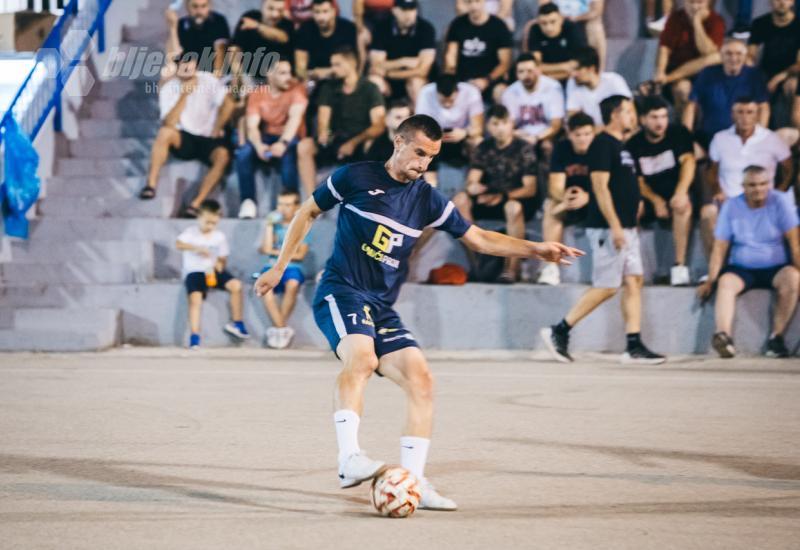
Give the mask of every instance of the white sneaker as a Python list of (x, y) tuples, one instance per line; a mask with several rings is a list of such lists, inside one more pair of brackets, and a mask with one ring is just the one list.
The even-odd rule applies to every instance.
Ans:
[(666, 15), (654, 21), (647, 23), (647, 27), (650, 32), (653, 36), (657, 36), (661, 34), (664, 30), (667, 19)]
[(690, 273), (688, 267), (684, 265), (676, 265), (671, 268), (670, 273), (670, 282), (671, 286), (688, 286), (691, 282), (690, 277)]
[(254, 219), (257, 215), (257, 206), (255, 202), (251, 199), (245, 199), (241, 204), (238, 216), (239, 219)]
[(452, 500), (442, 496), (436, 490), (426, 479), (420, 480), (421, 496), (419, 507), (421, 509), (439, 511), (453, 511), (457, 510), (457, 504)]
[(279, 349), (284, 349), (290, 346), (291, 343), (295, 334), (295, 330), (290, 327), (287, 327), (280, 329), (279, 342)]
[(279, 348), (278, 347), (279, 341), (279, 329), (275, 327), (269, 327), (266, 331), (266, 338), (268, 347), (275, 349)]
[(343, 461), (340, 461), (338, 475), (340, 483), (340, 487), (344, 489), (356, 486), (377, 476), (385, 466), (385, 462), (371, 460), (362, 451), (351, 455)]
[(556, 286), (560, 284), (560, 269), (557, 264), (551, 263), (547, 263), (542, 269), (537, 280), (537, 284)]

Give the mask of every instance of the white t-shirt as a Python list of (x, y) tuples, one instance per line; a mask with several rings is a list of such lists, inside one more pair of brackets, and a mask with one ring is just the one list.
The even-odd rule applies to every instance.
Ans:
[(503, 93), (501, 102), (509, 111), (514, 121), (516, 128), (532, 136), (537, 136), (548, 129), (553, 119), (564, 118), (565, 114), (565, 104), (563, 90), (559, 82), (542, 74), (538, 79), (533, 92), (528, 92), (520, 80), (514, 83)]
[(601, 73), (598, 85), (595, 89), (578, 85), (573, 78), (569, 79), (566, 90), (568, 112), (581, 111), (591, 116), (597, 125), (603, 125), (600, 104), (604, 99), (616, 95), (622, 95), (631, 99), (632, 94), (630, 89), (623, 77), (616, 73), (610, 72)]
[[(196, 90), (188, 96), (178, 123), (178, 129), (197, 136), (206, 137), (211, 137), (217, 117), (219, 107), (223, 102), (228, 92), (224, 84), (211, 73), (199, 71), (196, 74), (198, 80)], [(159, 92), (159, 99), (160, 119), (164, 119), (178, 102), (180, 98), (183, 81), (178, 78), (173, 78), (162, 86)]]
[(224, 258), (228, 256), (230, 252), (227, 240), (224, 234), (218, 230), (214, 230), (208, 233), (202, 233), (199, 227), (195, 225), (184, 231), (179, 235), (177, 241), (194, 246), (204, 247), (209, 250), (211, 256), (207, 257), (193, 251), (183, 251), (182, 256), (182, 272), (184, 278), (190, 273), (197, 272), (207, 273), (212, 270), (216, 264), (218, 258)]
[(435, 83), (429, 83), (422, 88), (417, 99), (415, 113), (428, 115), (435, 119), (442, 128), (464, 129), (468, 128), (472, 117), (483, 113), (484, 109), (480, 90), (471, 84), (463, 82), (457, 84), (458, 93), (453, 106), (446, 110), (439, 102)]
[(770, 181), (774, 183), (777, 164), (790, 157), (791, 151), (782, 139), (774, 132), (761, 126), (756, 126), (755, 133), (743, 144), (741, 137), (736, 134), (735, 125), (715, 134), (711, 142), (709, 150), (709, 156), (712, 161), (719, 163), (719, 177), (721, 189), (728, 199), (743, 193), (743, 170), (749, 165), (757, 165), (766, 169)]

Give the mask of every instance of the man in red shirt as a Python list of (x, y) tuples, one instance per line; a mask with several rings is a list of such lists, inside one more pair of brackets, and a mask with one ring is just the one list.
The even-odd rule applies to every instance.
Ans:
[(668, 18), (664, 31), (660, 37), (656, 69), (653, 81), (658, 84), (670, 86), (676, 109), (680, 112), (687, 102), (692, 88), (692, 78), (704, 68), (721, 62), (720, 51), (725, 35), (725, 25), (721, 15), (709, 8), (709, 0), (685, 0), (684, 8), (674, 11)]

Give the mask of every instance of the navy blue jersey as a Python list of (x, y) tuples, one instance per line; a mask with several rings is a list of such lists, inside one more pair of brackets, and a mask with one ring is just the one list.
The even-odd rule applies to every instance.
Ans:
[(396, 301), (400, 288), (408, 273), (408, 259), (424, 228), (430, 227), (445, 231), (457, 238), (461, 238), (471, 225), (455, 209), (454, 204), (422, 179), (409, 183), (403, 183), (393, 179), (386, 170), (382, 162), (360, 162), (337, 169), (312, 195), (320, 209), (327, 211), (341, 203), (333, 253), (327, 263), (320, 287), (331, 289), (352, 289), (381, 306), (389, 307)]

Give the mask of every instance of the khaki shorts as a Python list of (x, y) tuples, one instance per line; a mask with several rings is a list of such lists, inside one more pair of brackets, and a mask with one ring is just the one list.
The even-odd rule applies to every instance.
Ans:
[(590, 242), (593, 266), (592, 271), (592, 286), (596, 288), (618, 288), (622, 286), (624, 276), (643, 276), (643, 269), (638, 230), (634, 228), (624, 230), (626, 245), (622, 250), (617, 250), (614, 245), (610, 229), (587, 228), (586, 232)]

